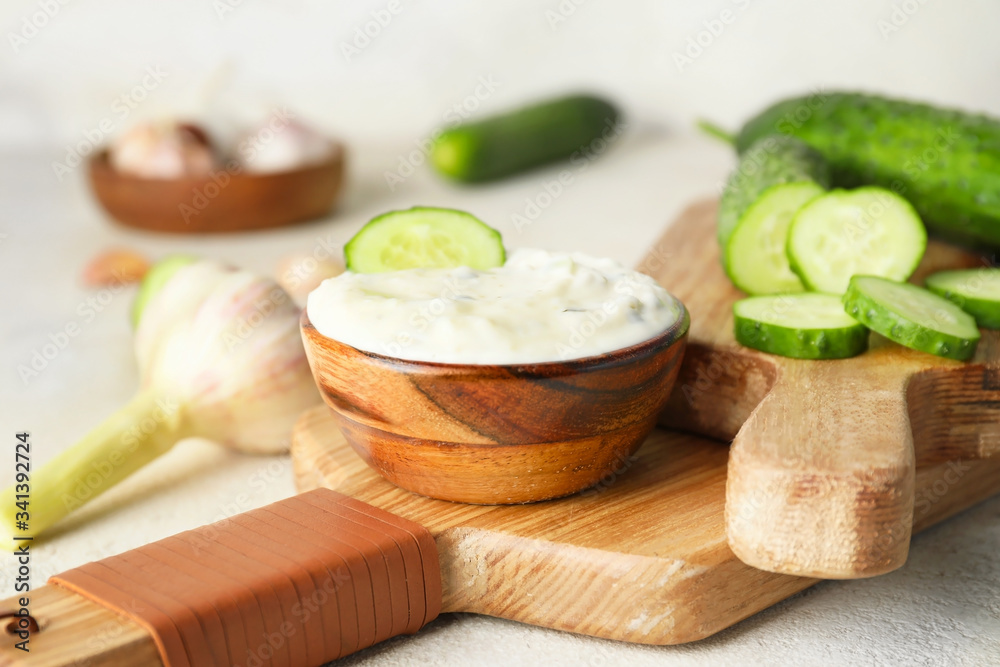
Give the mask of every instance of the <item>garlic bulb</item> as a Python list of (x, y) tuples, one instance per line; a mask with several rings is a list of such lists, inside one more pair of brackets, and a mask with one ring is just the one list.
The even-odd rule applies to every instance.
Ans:
[(207, 136), (202, 129), (195, 125), (168, 121), (134, 126), (115, 140), (109, 149), (109, 158), (112, 166), (120, 172), (151, 179), (171, 179), (189, 176), (200, 176), (208, 174), (218, 164)]
[(255, 453), (275, 453), (287, 450), (292, 426), (300, 413), (320, 400), (305, 357), (299, 329), (300, 310), (289, 295), (273, 281), (208, 261), (201, 261), (178, 270), (145, 309), (136, 331), (135, 348), (144, 388), (156, 388), (178, 398), (187, 408), (188, 418), (197, 434), (238, 450)]
[[(79, 506), (96, 497), (170, 449), (182, 438), (197, 436), (212, 439), (237, 450), (252, 453), (273, 453), (287, 450), (293, 424), (303, 410), (321, 402), (300, 339), (298, 306), (273, 280), (211, 261), (168, 258), (170, 271), (150, 271), (160, 276), (145, 293), (135, 337), (135, 348), (143, 385), (135, 398), (78, 442), (32, 474), (31, 527), (35, 536)], [(0, 540), (15, 536), (15, 486), (0, 495)]]
[(295, 120), (280, 116), (276, 116), (267, 123), (262, 124), (243, 138), (239, 143), (237, 149), (240, 162), (247, 171), (253, 173), (266, 173), (293, 170), (323, 161), (332, 156), (337, 147), (325, 136)]

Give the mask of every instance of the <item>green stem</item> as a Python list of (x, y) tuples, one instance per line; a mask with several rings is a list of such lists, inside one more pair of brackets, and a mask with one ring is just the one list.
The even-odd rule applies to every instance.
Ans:
[(140, 392), (129, 403), (90, 432), (81, 440), (38, 469), (30, 472), (27, 531), (16, 530), (17, 512), (22, 511), (15, 506), (16, 494), (25, 492), (16, 485), (5, 490), (0, 497), (0, 539), (8, 540), (13, 536), (37, 536), (68, 514), (112, 487), (172, 448), (175, 443), (189, 435), (184, 406), (161, 391), (151, 389)]
[(709, 135), (721, 140), (731, 145), (735, 146), (736, 142), (736, 138), (733, 134), (710, 122), (705, 120), (699, 120), (696, 125), (703, 131)]

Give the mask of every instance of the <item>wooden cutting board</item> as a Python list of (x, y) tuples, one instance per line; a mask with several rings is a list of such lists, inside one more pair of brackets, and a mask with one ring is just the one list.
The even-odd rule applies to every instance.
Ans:
[[(704, 638), (813, 584), (817, 579), (757, 569), (745, 563), (756, 558), (771, 569), (817, 568), (819, 550), (806, 542), (818, 533), (836, 535), (823, 548), (851, 550), (869, 539), (898, 561), (910, 535), (1000, 491), (1000, 458), (984, 458), (1000, 449), (1000, 384), (997, 380), (998, 339), (988, 333), (974, 363), (949, 362), (910, 352), (875, 337), (872, 351), (854, 361), (796, 362), (741, 349), (732, 341), (730, 305), (738, 296), (719, 270), (714, 241), (714, 205), (705, 202), (687, 210), (640, 266), (687, 302), (693, 321), (688, 357), (662, 423), (718, 439), (656, 430), (635, 456), (595, 488), (565, 499), (524, 506), (469, 506), (424, 498), (394, 487), (368, 468), (342, 439), (325, 407), (306, 412), (295, 431), (293, 450), (297, 482), (302, 491), (323, 485), (426, 526), (434, 537), (440, 558), (444, 611), (471, 611), (589, 635), (650, 644), (675, 644)], [(41, 629), (32, 635), (31, 656), (0, 645), (0, 663), (37, 665), (160, 665), (153, 639), (140, 625), (63, 588), (44, 586), (32, 592), (32, 616)], [(939, 266), (974, 265), (978, 258), (935, 244), (920, 272)], [(831, 506), (850, 520), (806, 526), (800, 535), (768, 529), (784, 520), (811, 517), (824, 521)], [(882, 568), (862, 559), (848, 562), (847, 576), (872, 574)], [(904, 510), (879, 520), (879, 499), (904, 498), (890, 506)], [(760, 540), (747, 543), (739, 523), (757, 528)], [(759, 482), (759, 487), (733, 485), (735, 475)], [(853, 496), (833, 492), (853, 482), (858, 485)], [(887, 531), (862, 534), (864, 522)], [(0, 616), (17, 601), (0, 601)], [(732, 450), (722, 443), (736, 436)]]
[[(737, 558), (727, 544), (724, 517), (728, 446), (702, 437), (657, 429), (618, 473), (593, 489), (563, 499), (527, 505), (489, 506), (467, 505), (421, 497), (392, 485), (367, 466), (343, 439), (325, 406), (304, 414), (293, 437), (293, 462), (299, 491), (324, 486), (424, 525), (436, 539), (442, 571), (443, 611), (474, 612), (587, 635), (646, 644), (678, 644), (707, 637), (816, 583), (817, 579), (778, 574), (751, 567)], [(1000, 459), (942, 464), (921, 469), (915, 478), (918, 497), (913, 528), (919, 531), (987, 498), (998, 490)]]
[[(656, 244), (638, 268), (655, 277), (688, 306), (692, 322), (687, 353), (670, 403), (662, 415), (662, 425), (733, 442), (729, 465), (726, 506), (728, 542), (735, 553), (748, 564), (775, 572), (827, 578), (855, 578), (885, 573), (905, 563), (913, 522), (915, 469), (958, 458), (984, 458), (1000, 453), (1000, 332), (985, 330), (975, 358), (967, 364), (912, 351), (872, 333), (870, 351), (851, 360), (803, 361), (763, 354), (735, 343), (731, 305), (744, 295), (733, 287), (722, 271), (716, 239), (714, 202), (706, 201), (690, 207)], [(912, 281), (921, 285), (926, 275), (945, 268), (991, 266), (991, 259), (933, 241)]]
[[(424, 498), (395, 487), (369, 468), (347, 445), (324, 406), (304, 414), (294, 434), (293, 452), (296, 480), (301, 491), (324, 485), (426, 526), (435, 538), (441, 567), (443, 611), (470, 611), (582, 634), (647, 644), (677, 644), (705, 638), (815, 583), (816, 579), (772, 573), (746, 565), (727, 547), (724, 512), (728, 446), (688, 434), (656, 430), (633, 458), (593, 490), (559, 500), (520, 506), (472, 506)], [(46, 585), (31, 592), (31, 614), (40, 629), (32, 632), (30, 654), (14, 650), (12, 641), (0, 644), (0, 664), (53, 667), (85, 664), (91, 667), (153, 667), (162, 665), (152, 636), (138, 623), (61, 587)], [(921, 530), (993, 495), (1000, 479), (1000, 459), (953, 462), (919, 469), (913, 530)], [(15, 597), (0, 601), (0, 625), (8, 629), (16, 619), (2, 616), (18, 607)]]

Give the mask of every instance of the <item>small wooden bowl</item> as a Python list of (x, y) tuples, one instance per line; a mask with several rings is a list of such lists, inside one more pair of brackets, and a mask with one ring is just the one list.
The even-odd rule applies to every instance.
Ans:
[(606, 354), (576, 360), (519, 365), (471, 365), (432, 363), (399, 359), (359, 350), (319, 334), (303, 311), (301, 326), (308, 359), (318, 386), (348, 443), (376, 470), (395, 485), (432, 498), (476, 504), (511, 504), (538, 501), (568, 495), (597, 484), (604, 477), (620, 473), (630, 465), (630, 457), (651, 431), (670, 394), (682, 360), (690, 321), (682, 304), (682, 314), (677, 323), (658, 336), (640, 344)]
[(204, 233), (231, 232), (282, 226), (324, 216), (333, 208), (341, 192), (344, 173), (344, 148), (336, 144), (328, 160), (295, 170), (258, 174), (244, 171), (232, 160), (209, 175), (171, 179), (150, 179), (122, 173), (112, 168), (106, 150), (96, 154), (89, 162), (90, 181), (97, 200), (114, 219), (127, 226), (169, 233)]

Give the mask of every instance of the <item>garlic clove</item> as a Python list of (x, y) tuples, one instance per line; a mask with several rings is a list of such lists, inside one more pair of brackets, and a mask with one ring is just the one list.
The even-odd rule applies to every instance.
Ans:
[(237, 151), (240, 163), (247, 172), (254, 173), (269, 173), (293, 170), (321, 162), (330, 158), (338, 149), (332, 141), (317, 131), (295, 120), (275, 114), (268, 122), (262, 124), (247, 134), (239, 141)]
[(275, 274), (278, 284), (290, 294), (297, 304), (304, 306), (309, 293), (321, 284), (324, 280), (337, 276), (344, 272), (345, 268), (342, 262), (334, 258), (319, 259), (312, 253), (294, 253), (285, 256), (279, 260), (275, 268)]
[(166, 121), (134, 126), (115, 140), (108, 151), (111, 165), (120, 172), (151, 179), (171, 179), (206, 175), (219, 165), (206, 132), (195, 124)]
[(140, 281), (149, 270), (150, 264), (146, 257), (136, 251), (123, 248), (114, 248), (103, 251), (90, 260), (84, 268), (81, 281), (88, 287), (104, 287), (135, 283)]

